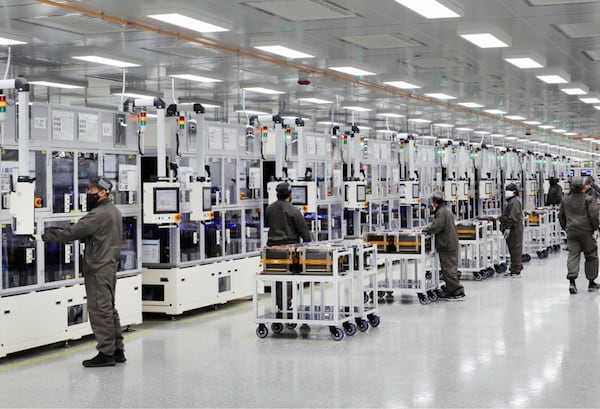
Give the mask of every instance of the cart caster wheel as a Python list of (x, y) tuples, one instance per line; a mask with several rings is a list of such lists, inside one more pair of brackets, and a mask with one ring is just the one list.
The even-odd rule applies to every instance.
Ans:
[(271, 330), (272, 330), (274, 334), (280, 334), (283, 330), (283, 324), (279, 323), (273, 323), (271, 326)]
[(368, 316), (369, 322), (374, 329), (380, 325), (380, 318), (378, 315), (370, 314)]
[(427, 296), (421, 293), (419, 293), (418, 296), (419, 302), (423, 305), (425, 305), (429, 303), (429, 300)]
[(506, 272), (508, 268), (507, 264), (503, 263), (502, 265), (501, 263), (501, 271), (502, 273)]
[(481, 281), (482, 279), (481, 275), (477, 272), (473, 273), (473, 276), (476, 281)]
[(548, 252), (549, 251), (545, 250), (543, 252), (542, 250), (542, 255), (544, 259), (548, 257)]
[(501, 265), (494, 265), (494, 270), (495, 274), (498, 274), (502, 272), (501, 269), (502, 269)]
[(436, 302), (438, 299), (438, 295), (436, 291), (435, 290), (431, 290), (427, 292), (427, 295), (430, 301), (432, 302)]
[(377, 294), (379, 299), (383, 299), (385, 296), (385, 292), (383, 291), (378, 291), (378, 293)]
[(487, 271), (487, 277), (489, 278), (494, 276), (496, 272), (497, 271), (493, 268), (488, 268)]
[(335, 341), (341, 341), (344, 337), (344, 331), (339, 328), (335, 327), (331, 327), (330, 330), (331, 338)]
[(357, 327), (354, 323), (348, 322), (346, 323), (344, 323), (344, 330), (347, 336), (354, 336), (357, 332)]
[(308, 324), (302, 324), (299, 329), (300, 332), (302, 333), (306, 333), (310, 332), (310, 328)]
[(356, 321), (357, 327), (359, 331), (363, 332), (367, 331), (369, 327), (369, 322), (366, 320), (362, 320), (364, 319), (357, 318)]
[(561, 250), (561, 246), (558, 244), (556, 245), (554, 245), (554, 249), (557, 253), (558, 252)]
[(554, 250), (553, 246), (549, 246), (546, 251), (548, 252), (546, 253), (550, 253), (549, 254), (554, 252)]
[(297, 324), (295, 323), (288, 323), (290, 324), (286, 324), (286, 328), (292, 330), (296, 328), (297, 326)]
[(261, 324), (257, 327), (256, 331), (256, 335), (260, 338), (264, 338), (268, 336), (268, 331), (267, 327), (263, 324)]
[(527, 262), (531, 261), (531, 256), (528, 254), (526, 254), (522, 256), (522, 260), (523, 262)]

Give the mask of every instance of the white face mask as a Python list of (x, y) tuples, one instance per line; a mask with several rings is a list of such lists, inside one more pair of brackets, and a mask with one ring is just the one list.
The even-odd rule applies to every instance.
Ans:
[(507, 199), (512, 198), (515, 194), (515, 192), (511, 190), (506, 190), (505, 192), (505, 196)]

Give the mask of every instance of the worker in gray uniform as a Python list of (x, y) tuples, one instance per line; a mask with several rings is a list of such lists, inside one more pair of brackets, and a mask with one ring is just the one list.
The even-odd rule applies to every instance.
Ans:
[[(278, 200), (267, 207), (265, 214), (265, 224), (269, 228), (268, 235), (267, 246), (291, 244), (299, 243), (301, 238), (305, 242), (311, 241), (311, 236), (303, 216), (299, 209), (291, 204), (292, 189), (288, 183), (282, 182), (277, 185), (276, 190)], [(279, 311), (283, 310), (282, 295), (282, 287), (280, 281), (276, 285), (276, 303)], [(287, 289), (287, 305), (289, 308), (292, 298), (292, 287), (290, 282), (288, 282)]]
[(88, 213), (72, 226), (64, 229), (48, 229), (42, 236), (42, 240), (47, 241), (67, 242), (80, 239), (85, 245), (82, 269), (84, 277), (90, 323), (96, 339), (98, 353), (94, 358), (83, 361), (83, 366), (88, 367), (114, 366), (118, 362), (125, 362), (124, 347), (119, 315), (115, 307), (116, 274), (118, 269), (122, 238), (122, 224), (121, 213), (112, 202), (109, 197), (112, 186), (110, 180), (104, 177), (92, 177), (89, 183), (87, 193), (87, 205)]
[(520, 199), (517, 185), (513, 183), (509, 183), (505, 189), (505, 195), (506, 201), (500, 221), (500, 227), (506, 241), (510, 256), (510, 263), (509, 270), (505, 273), (505, 277), (510, 277), (517, 278), (521, 277), (521, 272), (523, 268), (522, 254), (523, 248), (523, 218), (522, 205)]
[(587, 188), (581, 177), (577, 176), (571, 180), (571, 194), (564, 198), (559, 211), (559, 219), (561, 226), (567, 235), (567, 245), (569, 253), (567, 263), (567, 278), (570, 282), (569, 291), (572, 295), (578, 293), (575, 281), (578, 278), (581, 252), (585, 255), (585, 276), (589, 280), (588, 291), (597, 291), (599, 287), (595, 280), (598, 275), (597, 235), (600, 223), (599, 218), (599, 211), (597, 201), (591, 196), (585, 193)]
[(586, 193), (592, 197), (597, 200), (600, 194), (600, 187), (596, 184), (594, 179), (592, 176), (588, 176), (585, 181), (586, 189)]
[(464, 288), (460, 283), (458, 277), (458, 257), (459, 243), (455, 220), (452, 212), (446, 205), (442, 192), (434, 192), (432, 195), (432, 202), (435, 209), (434, 220), (424, 231), (435, 235), (435, 245), (440, 261), (440, 269), (444, 277), (445, 285), (442, 289), (441, 299), (447, 301), (457, 301), (465, 298)]
[(550, 183), (549, 189), (547, 193), (545, 204), (547, 206), (560, 205), (562, 201), (563, 195), (563, 190), (559, 183), (559, 179), (550, 176), (549, 181), (549, 185)]

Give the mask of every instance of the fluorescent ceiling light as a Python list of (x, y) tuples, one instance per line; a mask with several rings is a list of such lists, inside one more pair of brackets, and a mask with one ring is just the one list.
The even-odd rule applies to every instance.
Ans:
[(309, 118), (298, 113), (283, 113), (285, 114), (280, 114), (281, 118), (289, 120), (294, 120), (299, 118), (303, 120), (304, 121), (310, 121), (310, 118)]
[(530, 141), (526, 139), (517, 139), (517, 143), (518, 142), (528, 143)]
[(454, 129), (458, 131), (462, 131), (469, 132), (474, 130), (474, 129), (469, 127), (463, 126), (458, 126)]
[(504, 117), (511, 120), (522, 121), (526, 119), (526, 118), (522, 116), (518, 115), (508, 115)]
[(223, 102), (218, 101), (190, 95), (190, 96), (179, 97), (178, 100), (179, 104), (183, 104), (193, 108), (193, 104), (199, 103), (205, 108), (212, 109), (223, 108), (224, 106)]
[(488, 110), (484, 110), (484, 112), (496, 115), (501, 115), (506, 114), (506, 112), (498, 109), (486, 109)]
[(0, 46), (5, 46), (20, 45), (27, 44), (27, 39), (21, 36), (19, 36), (8, 33), (1, 32), (0, 35)]
[(401, 118), (405, 116), (400, 114), (389, 112), (381, 112), (383, 113), (378, 113), (375, 115), (389, 118)]
[(592, 107), (596, 109), (596, 110), (600, 110), (600, 105), (597, 105)]
[(531, 125), (541, 125), (541, 122), (533, 120), (527, 120), (529, 121), (524, 121), (524, 124)]
[(531, 52), (525, 53), (507, 53), (503, 55), (504, 60), (517, 67), (522, 69), (543, 68), (546, 64), (546, 60), (541, 56), (535, 53)]
[(589, 88), (584, 84), (580, 82), (571, 82), (573, 83), (566, 84), (560, 87), (561, 91), (568, 95), (584, 95), (588, 93), (589, 92)]
[[(582, 138), (583, 141), (592, 141), (592, 142), (596, 140), (593, 138), (585, 137), (587, 138)], [(569, 134), (571, 133), (565, 133), (565, 135)]]
[(285, 92), (269, 88), (263, 87), (243, 87), (242, 89), (247, 90), (245, 91), (255, 92), (268, 95), (274, 95), (285, 94)]
[(504, 134), (496, 133), (492, 133), (491, 132), (490, 137), (502, 137), (502, 138), (506, 136)]
[(329, 69), (347, 74), (357, 76), (365, 76), (376, 75), (376, 73), (375, 73), (358, 68), (350, 66), (338, 66), (336, 67), (328, 67)]
[(368, 112), (373, 110), (371, 109), (366, 107), (355, 105), (349, 105), (345, 106), (342, 106), (342, 109), (345, 109), (358, 112)]
[(271, 111), (258, 107), (243, 107), (239, 105), (235, 105), (234, 108), (234, 112), (238, 113), (242, 113), (250, 115), (271, 115), (272, 113)]
[(426, 93), (425, 96), (441, 100), (449, 100), (456, 99), (456, 97), (443, 93), (439, 93), (435, 92), (437, 93)]
[(427, 119), (421, 118), (410, 118), (406, 121), (416, 123), (429, 123), (432, 121)]
[(434, 123), (432, 124), (434, 127), (447, 128), (453, 128), (454, 126), (453, 124), (445, 123)]
[(376, 131), (378, 133), (385, 133), (390, 134), (395, 133), (395, 131), (390, 129), (384, 128), (377, 128)]
[(511, 136), (507, 136), (503, 139), (508, 140), (516, 140), (517, 138), (518, 137)]
[(475, 130), (473, 133), (481, 135), (490, 135), (491, 133), (491, 132), (483, 130)]
[(410, 9), (428, 19), (451, 18), (458, 18), (462, 16), (462, 10), (456, 5), (447, 1), (441, 0), (395, 0), (400, 4)]
[(122, 92), (122, 86), (111, 86), (109, 89), (111, 95), (115, 96), (119, 96), (123, 95), (124, 97), (133, 98), (148, 98), (163, 97), (163, 94), (160, 92), (156, 92), (143, 89), (130, 88), (126, 87), (124, 95)]
[(596, 96), (590, 96), (586, 97), (582, 97), (578, 98), (579, 100), (580, 101), (587, 104), (598, 104), (600, 103), (600, 99)]
[(194, 31), (202, 33), (221, 32), (229, 31), (229, 29), (203, 21), (196, 19), (177, 13), (168, 13), (166, 14), (157, 14), (147, 15), (147, 17), (181, 27)]
[(317, 124), (321, 125), (336, 126), (341, 126), (344, 124), (337, 122), (330, 121), (324, 120), (320, 121), (317, 121)]
[(191, 81), (207, 83), (212, 83), (223, 82), (222, 80), (205, 76), (193, 74), (171, 74), (170, 77), (175, 78)]
[(270, 53), (282, 56), (290, 59), (307, 58), (314, 58), (314, 56), (282, 45), (266, 45), (262, 46), (255, 46), (254, 48)]
[(83, 82), (79, 83), (66, 81), (56, 80), (31, 80), (27, 83), (31, 84), (49, 87), (59, 88), (66, 89), (81, 89), (86, 88), (87, 82)]
[(142, 65), (114, 58), (110, 58), (97, 55), (78, 55), (76, 56), (72, 56), (73, 59), (81, 60), (83, 61), (122, 68), (138, 67)]
[(403, 89), (417, 89), (422, 87), (419, 85), (404, 81), (385, 81), (384, 84), (389, 85), (396, 88)]
[(456, 104), (469, 108), (482, 108), (485, 106), (476, 102), (459, 102)]
[(462, 38), (481, 48), (502, 48), (512, 46), (512, 40), (510, 36), (497, 28), (488, 24), (484, 25), (480, 24), (466, 24), (468, 25), (463, 25), (458, 28), (457, 33)]
[(551, 125), (540, 125), (539, 128), (542, 129), (554, 129), (555, 127)]
[(552, 69), (548, 69), (546, 70), (542, 70), (537, 73), (536, 77), (542, 81), (548, 84), (564, 84), (570, 82), (570, 75), (560, 70)]
[(332, 101), (314, 97), (307, 97), (305, 98), (298, 98), (299, 101), (301, 101), (316, 104), (330, 104), (334, 102)]
[(119, 92), (112, 93), (112, 95), (117, 96), (122, 96), (130, 98), (153, 98), (156, 96), (154, 95), (149, 93), (147, 94), (143, 93), (126, 91), (125, 93)]
[(564, 129), (552, 129), (551, 132), (558, 133), (565, 133), (568, 131)]

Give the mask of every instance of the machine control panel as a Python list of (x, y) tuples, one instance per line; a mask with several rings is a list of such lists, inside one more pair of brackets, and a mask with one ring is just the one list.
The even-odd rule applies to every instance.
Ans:
[(420, 193), (420, 187), (419, 182), (415, 181), (400, 181), (398, 184), (398, 190), (400, 202), (402, 204), (421, 204)]
[[(294, 182), (288, 182), (292, 190), (292, 197), (291, 204), (299, 208), (302, 213), (317, 213), (317, 184), (313, 181), (296, 181)], [(280, 182), (270, 182), (267, 184), (268, 202), (270, 204), (277, 201), (276, 187)]]
[(169, 224), (181, 222), (181, 215), (179, 210), (180, 204), (180, 188), (179, 183), (173, 182), (149, 182), (143, 184), (143, 195), (144, 199), (143, 212), (143, 222), (146, 224)]
[(346, 209), (354, 210), (363, 209), (368, 207), (367, 196), (367, 186), (365, 182), (359, 181), (344, 181), (344, 188), (345, 200), (344, 205)]

